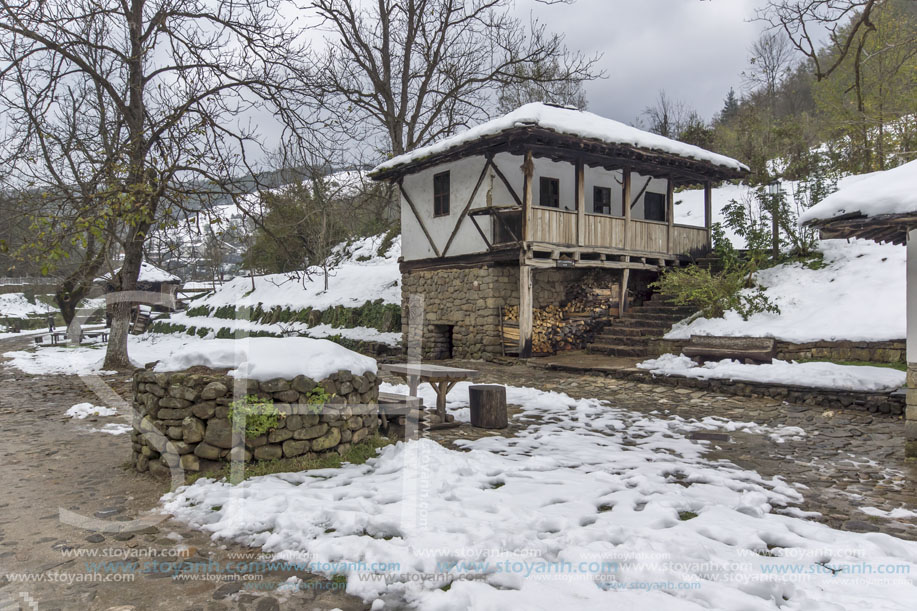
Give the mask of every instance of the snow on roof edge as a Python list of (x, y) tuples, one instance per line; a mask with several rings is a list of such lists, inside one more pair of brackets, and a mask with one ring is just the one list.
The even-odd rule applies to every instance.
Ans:
[(503, 116), (478, 125), (458, 134), (398, 156), (378, 165), (369, 172), (370, 176), (435, 155), (444, 153), (467, 143), (523, 126), (537, 126), (557, 133), (598, 140), (611, 144), (631, 145), (641, 149), (657, 151), (706, 162), (733, 170), (748, 171), (748, 167), (735, 159), (695, 146), (654, 134), (593, 113), (539, 103), (529, 103)]
[(885, 214), (894, 214), (917, 213), (917, 159), (892, 169), (862, 175), (802, 213), (799, 218), (800, 225), (817, 221), (825, 221), (839, 216), (858, 213), (867, 217)]

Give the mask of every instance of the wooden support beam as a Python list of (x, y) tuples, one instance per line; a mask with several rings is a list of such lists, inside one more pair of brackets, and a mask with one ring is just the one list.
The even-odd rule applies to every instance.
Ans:
[(667, 180), (666, 205), (667, 233), (667, 254), (673, 254), (674, 248), (674, 179), (670, 176)]
[(575, 166), (576, 203), (577, 215), (577, 245), (581, 246), (585, 245), (586, 224), (585, 209), (585, 193), (584, 164), (582, 160), (577, 160)]
[(712, 183), (709, 181), (704, 181), (704, 217), (705, 221), (704, 226), (707, 230), (707, 244), (708, 248), (712, 248)]
[(622, 277), (619, 298), (619, 317), (623, 315), (626, 311), (627, 289), (629, 280), (630, 270), (629, 268), (625, 268), (622, 273)]
[(533, 316), (533, 268), (525, 263), (524, 259), (520, 262), (519, 273), (520, 282), (519, 291), (520, 296), (518, 317), (519, 327), (519, 358), (530, 358), (532, 354)]
[(624, 227), (623, 246), (624, 250), (629, 250), (631, 217), (631, 206), (627, 205), (631, 200), (631, 171), (629, 167), (624, 167), (623, 172), (622, 197), (622, 202), (624, 202)]
[(532, 153), (527, 151), (522, 168), (524, 177), (523, 200), (523, 223), (521, 241), (530, 241), (533, 234), (533, 183), (534, 164)]
[(398, 185), (400, 191), (404, 199), (408, 204), (415, 217), (435, 254), (438, 258), (443, 257), (427, 229), (423, 221), (410, 197), (404, 188), (401, 180), (399, 180)]

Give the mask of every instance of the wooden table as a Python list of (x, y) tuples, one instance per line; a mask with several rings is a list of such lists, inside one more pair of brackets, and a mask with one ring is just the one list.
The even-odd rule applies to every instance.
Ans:
[(409, 396), (417, 396), (417, 388), (421, 382), (430, 383), (437, 395), (436, 410), (441, 422), (446, 423), (446, 395), (459, 381), (472, 380), (479, 374), (476, 370), (457, 368), (431, 364), (382, 364), (379, 369), (400, 377), (405, 380), (409, 387)]

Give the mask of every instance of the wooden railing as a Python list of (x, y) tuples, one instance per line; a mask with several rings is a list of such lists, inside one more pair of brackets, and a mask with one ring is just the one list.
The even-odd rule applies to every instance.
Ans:
[[(623, 249), (625, 242), (624, 235), (626, 223), (624, 218), (605, 215), (587, 214), (583, 216), (585, 223), (582, 244), (577, 241), (577, 212), (532, 206), (532, 224), (526, 237), (527, 241), (561, 245)], [(707, 230), (703, 227), (672, 225), (672, 252), (668, 253), (669, 243), (669, 224), (662, 222), (632, 219), (628, 228), (627, 250), (645, 253), (672, 254), (694, 254), (709, 248)]]

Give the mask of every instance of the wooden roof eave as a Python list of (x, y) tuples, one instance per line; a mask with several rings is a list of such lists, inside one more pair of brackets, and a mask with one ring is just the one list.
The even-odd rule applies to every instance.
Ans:
[(524, 126), (474, 140), (451, 149), (371, 174), (374, 180), (396, 181), (406, 175), (415, 173), (434, 166), (475, 155), (493, 155), (502, 152), (520, 155), (530, 151), (537, 157), (548, 158), (558, 161), (582, 161), (590, 167), (604, 167), (611, 170), (629, 167), (634, 171), (644, 175), (658, 177), (673, 177), (677, 184), (696, 184), (709, 180), (716, 181), (743, 178), (749, 172), (655, 150), (642, 149), (631, 145), (607, 143), (599, 140), (576, 137), (537, 127)]
[(867, 216), (858, 211), (826, 219), (817, 219), (803, 223), (803, 225), (818, 229), (823, 239), (840, 238), (858, 238), (898, 244), (906, 243), (908, 230), (917, 226), (917, 211), (907, 213)]

